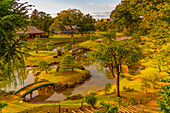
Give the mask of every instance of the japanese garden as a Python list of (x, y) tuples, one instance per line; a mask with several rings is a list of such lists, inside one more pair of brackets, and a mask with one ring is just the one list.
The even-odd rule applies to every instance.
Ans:
[[(113, 0), (99, 1), (95, 3), (95, 0), (90, 0), (90, 2), (79, 0), (81, 1), (72, 0), (72, 4), (69, 0), (64, 1), (60, 1), (49, 0), (45, 2), (38, 0), (34, 2), (30, 0), (1, 0), (0, 3), (0, 112), (5, 113), (133, 113), (137, 112), (144, 113), (170, 113), (170, 0)], [(107, 16), (103, 17), (97, 13), (97, 17), (89, 11), (96, 10), (105, 11), (109, 8), (110, 10)], [(54, 8), (59, 8), (55, 15), (48, 13)], [(47, 12), (42, 10), (45, 6), (48, 10)], [(43, 8), (40, 8), (40, 1)], [(110, 2), (115, 4), (111, 6)]]

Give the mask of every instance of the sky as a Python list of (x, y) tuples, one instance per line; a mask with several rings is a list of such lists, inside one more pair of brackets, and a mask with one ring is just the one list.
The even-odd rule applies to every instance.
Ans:
[[(90, 13), (95, 18), (102, 18), (109, 17), (110, 14), (113, 9), (119, 4), (121, 0), (20, 0), (20, 2), (28, 2), (28, 4), (34, 5), (36, 6), (31, 9), (37, 9), (38, 11), (42, 11), (48, 13), (49, 15), (50, 13), (52, 17), (55, 17), (60, 11), (69, 9), (70, 8), (74, 9), (72, 8), (80, 9), (81, 12), (85, 14)], [(31, 10), (30, 13), (32, 12)]]

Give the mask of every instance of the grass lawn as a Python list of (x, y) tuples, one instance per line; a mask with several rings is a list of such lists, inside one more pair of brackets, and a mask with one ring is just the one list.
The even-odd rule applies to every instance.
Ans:
[(51, 82), (58, 83), (56, 82), (67, 83), (74, 83), (74, 82), (79, 80), (81, 79), (83, 75), (85, 75), (86, 70), (85, 72), (85, 70), (81, 70), (81, 73), (79, 69), (76, 69), (76, 70), (72, 72), (73, 71), (63, 72), (56, 72), (56, 69), (52, 69), (47, 75), (45, 72), (46, 71), (40, 72), (42, 73), (38, 76), (39, 80), (44, 79), (49, 80)]
[(35, 51), (29, 51), (29, 54), (33, 56), (26, 57), (28, 58), (26, 59), (25, 60), (25, 65), (29, 65), (33, 66), (35, 63), (37, 65), (39, 60), (44, 60), (48, 63), (51, 64), (49, 63), (56, 62), (60, 62), (65, 55), (64, 53), (62, 56), (58, 56), (58, 58), (53, 58), (53, 56), (54, 56), (58, 53), (55, 51), (50, 51), (52, 52), (48, 51), (38, 51), (38, 55)]

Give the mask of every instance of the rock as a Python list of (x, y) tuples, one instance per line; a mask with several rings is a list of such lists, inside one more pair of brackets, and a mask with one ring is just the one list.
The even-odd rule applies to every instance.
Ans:
[(85, 79), (87, 79), (91, 77), (91, 75), (90, 74), (86, 74), (85, 77)]
[(37, 67), (39, 66), (34, 64), (32, 67)]
[(57, 82), (55, 85), (56, 88), (62, 85), (60, 82)]
[(22, 100), (25, 102), (30, 102), (30, 100), (25, 98)]
[(64, 88), (68, 88), (68, 83), (67, 83), (63, 85), (66, 87)]
[(86, 81), (84, 80), (80, 80), (76, 83), (81, 84), (82, 84)]
[(74, 95), (70, 97), (70, 100), (76, 100), (78, 98), (76, 97), (78, 96)]
[(125, 91), (127, 92), (134, 91), (133, 87), (132, 89), (129, 89)]
[(55, 84), (55, 89), (53, 90), (58, 91), (62, 91), (66, 89), (66, 87), (59, 82)]
[(68, 88), (74, 88), (75, 86), (74, 82), (73, 84), (68, 84)]
[(81, 80), (85, 80), (86, 79), (85, 76), (82, 76)]
[(30, 65), (26, 65), (25, 67), (32, 67)]
[(53, 58), (58, 58), (58, 56), (53, 56)]
[(76, 85), (79, 83), (76, 81), (73, 83)]
[(38, 72), (34, 74), (34, 76), (38, 76), (41, 72)]
[(49, 64), (49, 66), (56, 65), (54, 64), (59, 64), (61, 62), (53, 62)]

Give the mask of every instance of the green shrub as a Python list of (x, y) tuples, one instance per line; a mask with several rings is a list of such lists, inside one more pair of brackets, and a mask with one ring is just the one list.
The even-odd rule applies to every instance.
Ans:
[(6, 93), (9, 95), (14, 95), (15, 93), (15, 91), (10, 91)]
[(85, 102), (90, 105), (94, 108), (94, 107), (97, 102), (97, 98), (93, 96), (91, 96), (87, 95), (89, 96), (85, 96)]
[(104, 89), (106, 95), (108, 91), (109, 92), (111, 88), (111, 83), (106, 83), (105, 88)]
[(82, 94), (76, 94), (77, 98), (80, 99), (83, 97)]
[(121, 72), (120, 77), (124, 78), (122, 77), (125, 77), (123, 73), (122, 74)]
[(132, 77), (131, 76), (127, 76), (126, 79), (130, 81), (132, 80)]
[(91, 90), (89, 92), (88, 90), (88, 95), (95, 95), (95, 92)]
[(129, 100), (129, 104), (134, 105), (136, 104), (136, 99), (132, 97), (130, 97)]
[(130, 75), (135, 75), (135, 70), (129, 69), (128, 72)]
[(68, 100), (72, 97), (68, 96), (65, 96), (67, 97), (64, 99)]

